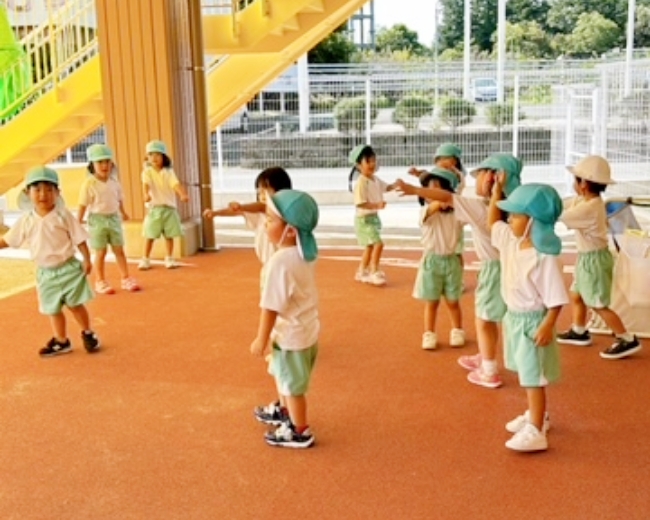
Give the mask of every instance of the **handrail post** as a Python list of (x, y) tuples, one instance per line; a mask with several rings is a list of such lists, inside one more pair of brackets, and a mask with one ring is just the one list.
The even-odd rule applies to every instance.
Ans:
[(53, 21), (51, 0), (47, 0), (46, 5), (48, 12), (48, 29), (49, 51), (49, 62), (53, 76), (53, 88), (58, 101), (58, 47), (54, 33), (55, 32)]

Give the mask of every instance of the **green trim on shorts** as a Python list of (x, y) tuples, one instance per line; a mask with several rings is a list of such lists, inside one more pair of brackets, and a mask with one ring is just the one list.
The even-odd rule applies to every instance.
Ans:
[(483, 261), (477, 277), (477, 285), (475, 291), (475, 316), (484, 321), (489, 322), (501, 322), (507, 310), (501, 291), (501, 264), (500, 260), (488, 260)]
[(546, 309), (526, 312), (517, 312), (507, 311), (503, 321), (504, 349), (505, 367), (518, 373), (520, 386), (530, 388), (544, 387), (560, 378), (560, 368), (559, 349), (554, 335), (552, 342), (547, 346), (539, 347), (535, 344), (534, 339), (538, 329), (547, 313)]
[(275, 377), (277, 386), (280, 394), (286, 396), (301, 396), (306, 394), (310, 383), (311, 375), (318, 353), (318, 343), (312, 346), (302, 350), (283, 350), (274, 342), (273, 347), (272, 356), (269, 368), (269, 372)]
[(451, 255), (439, 255), (432, 253), (426, 253), (421, 259), (417, 274), (413, 292), (413, 297), (420, 300), (431, 301), (438, 301), (444, 296), (447, 301), (455, 302), (460, 299), (462, 292), (463, 271), (459, 256), (455, 253)]
[(381, 236), (382, 223), (377, 213), (365, 215), (355, 217), (355, 230), (358, 244), (362, 246), (368, 246), (383, 242), (382, 241)]
[(155, 206), (149, 210), (145, 217), (143, 225), (143, 236), (148, 239), (156, 239), (162, 236), (165, 238), (172, 238), (179, 237), (183, 235), (182, 225), (180, 217), (177, 209), (169, 206)]
[(37, 291), (39, 302), (39, 311), (46, 315), (55, 315), (60, 313), (64, 307), (73, 308), (84, 304), (93, 298), (93, 293), (89, 284), (81, 262), (74, 257), (58, 266), (49, 268), (39, 267), (36, 274), (37, 280)]
[(112, 214), (90, 214), (88, 217), (88, 229), (90, 237), (89, 241), (90, 247), (94, 250), (99, 250), (106, 249), (108, 245), (120, 247), (124, 245), (124, 239), (121, 216), (117, 213)]
[(613, 256), (607, 247), (602, 249), (586, 252), (579, 252), (577, 257), (574, 274), (574, 280), (571, 287), (571, 291), (579, 294), (586, 306), (596, 309), (601, 309), (609, 307), (611, 301), (614, 261)]

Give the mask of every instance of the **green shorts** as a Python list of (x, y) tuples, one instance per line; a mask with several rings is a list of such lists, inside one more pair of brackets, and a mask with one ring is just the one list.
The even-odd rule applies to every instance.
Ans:
[(290, 350), (283, 350), (274, 342), (272, 356), (269, 366), (269, 372), (274, 376), (279, 393), (284, 396), (301, 396), (306, 394), (309, 386), (312, 371), (317, 357), (318, 349), (318, 345), (316, 344), (306, 349), (296, 351)]
[(536, 346), (534, 340), (536, 333), (546, 314), (547, 310), (525, 312), (507, 312), (503, 321), (505, 367), (518, 373), (519, 382), (522, 387), (543, 387), (557, 380), (560, 375), (559, 349), (555, 337), (552, 343), (544, 347)]
[(499, 260), (487, 260), (482, 262), (482, 265), (478, 274), (477, 282), (477, 286), (475, 290), (475, 316), (480, 319), (487, 322), (498, 322), (502, 321), (507, 309), (501, 293), (501, 264)]
[(579, 294), (586, 306), (596, 309), (600, 309), (609, 307), (611, 300), (614, 261), (611, 252), (606, 248), (599, 250), (579, 253), (577, 259), (575, 269), (574, 280), (571, 287), (571, 291)]
[(382, 242), (380, 234), (382, 226), (379, 216), (376, 213), (367, 215), (359, 216), (355, 217), (355, 230), (359, 246), (369, 246)]
[(143, 236), (148, 239), (158, 239), (161, 235), (167, 238), (181, 237), (183, 234), (181, 221), (177, 209), (169, 206), (155, 206), (149, 210), (144, 220), (143, 229)]
[(459, 241), (455, 251), (456, 255), (460, 255), (464, 252), (465, 248), (465, 226), (462, 226), (459, 235)]
[(46, 315), (55, 315), (60, 313), (64, 306), (72, 308), (82, 305), (92, 299), (93, 295), (81, 262), (73, 257), (61, 265), (50, 268), (39, 267), (36, 274), (37, 278), (37, 290), (39, 302), (39, 311)]
[(122, 221), (120, 215), (116, 213), (114, 214), (90, 214), (88, 218), (88, 227), (90, 238), (89, 242), (90, 246), (93, 250), (99, 250), (106, 249), (108, 245), (115, 246), (124, 246), (124, 237), (122, 227)]
[(426, 253), (422, 258), (419, 266), (413, 291), (413, 297), (420, 300), (433, 301), (439, 301), (443, 295), (446, 300), (454, 302), (459, 300), (462, 293), (462, 268), (458, 254), (446, 255), (438, 255), (431, 253)]

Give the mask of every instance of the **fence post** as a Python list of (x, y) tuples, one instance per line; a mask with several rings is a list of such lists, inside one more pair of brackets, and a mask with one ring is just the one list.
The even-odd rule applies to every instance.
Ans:
[(519, 86), (519, 76), (515, 74), (514, 81), (514, 89), (513, 112), (512, 142), (512, 153), (514, 156), (518, 156), (519, 137), (519, 95), (520, 91)]
[[(574, 125), (575, 127), (574, 118), (574, 94), (572, 89), (567, 89), (567, 93), (566, 98), (567, 102), (566, 121), (565, 150), (564, 166), (573, 164), (572, 158), (574, 143)], [(567, 193), (571, 192), (572, 184), (572, 180), (563, 167), (565, 179), (567, 179)]]
[(366, 100), (365, 115), (366, 137), (366, 144), (371, 144), (371, 127), (372, 123), (371, 112), (372, 99), (371, 86), (371, 80), (367, 78), (366, 83), (365, 94)]
[(591, 154), (598, 154), (599, 152), (600, 137), (601, 129), (599, 113), (599, 97), (600, 89), (596, 88), (593, 90), (591, 102), (592, 100), (592, 125), (593, 131), (592, 133), (590, 150)]

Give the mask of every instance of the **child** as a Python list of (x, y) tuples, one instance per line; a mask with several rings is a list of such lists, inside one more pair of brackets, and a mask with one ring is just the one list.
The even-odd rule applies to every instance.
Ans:
[[(422, 349), (435, 349), (437, 345), (437, 337), (435, 332), (438, 304), (443, 295), (450, 310), (452, 325), (449, 344), (453, 347), (463, 346), (465, 342), (465, 334), (462, 328), (462, 317), (458, 301), (462, 291), (462, 268), (456, 250), (460, 229), (458, 222), (453, 214), (453, 207), (443, 207), (439, 201), (432, 201), (423, 209), (422, 224), (422, 243), (424, 247), (424, 253), (419, 266), (412, 297), (425, 301), (424, 322), (424, 330), (422, 342)], [(453, 193), (459, 182), (457, 175), (451, 171), (435, 167), (432, 171), (421, 175), (420, 180), (423, 186), (440, 189)], [(425, 204), (424, 200), (420, 199), (421, 206)]]
[(487, 222), (488, 203), (497, 171), (505, 175), (504, 195), (509, 195), (520, 183), (522, 162), (511, 154), (492, 154), (471, 173), (476, 179), (476, 197), (453, 195), (443, 190), (418, 188), (397, 180), (397, 190), (408, 195), (420, 195), (453, 206), (455, 216), (459, 221), (470, 225), (475, 249), (481, 264), (475, 291), (475, 320), (479, 353), (471, 356), (461, 356), (458, 361), (461, 366), (469, 371), (467, 378), (469, 382), (486, 388), (495, 389), (503, 385), (499, 375), (496, 356), (499, 335), (498, 324), (502, 319), (506, 311), (500, 288), (501, 268), (498, 252), (491, 242), (490, 232)]
[(217, 216), (232, 216), (243, 215), (248, 227), (255, 230), (255, 251), (263, 266), (275, 251), (275, 246), (269, 242), (266, 232), (266, 199), (281, 190), (292, 188), (292, 183), (288, 173), (281, 167), (272, 167), (264, 170), (258, 175), (255, 181), (255, 185), (257, 196), (257, 202), (250, 204), (241, 204), (237, 202), (231, 202), (228, 207), (217, 210), (206, 209), (203, 214), (204, 218), (211, 219)]
[(146, 145), (147, 163), (142, 173), (142, 179), (145, 203), (149, 204), (150, 208), (144, 220), (143, 229), (145, 240), (145, 246), (144, 255), (137, 268), (141, 270), (151, 269), (150, 256), (153, 245), (153, 241), (162, 235), (165, 239), (166, 255), (164, 263), (166, 268), (171, 269), (179, 267), (173, 257), (174, 238), (182, 236), (182, 226), (176, 203), (176, 194), (182, 202), (188, 202), (189, 198), (184, 187), (179, 181), (172, 167), (171, 161), (168, 155), (166, 145), (161, 141), (151, 141)]
[(393, 185), (387, 184), (374, 175), (377, 169), (376, 154), (370, 145), (359, 145), (352, 150), (349, 155), (349, 162), (354, 165), (349, 177), (350, 184), (358, 171), (360, 174), (354, 188), (354, 201), (356, 209), (355, 228), (358, 243), (365, 248), (354, 280), (382, 287), (386, 282), (385, 275), (379, 268), (383, 245), (380, 234), (381, 228), (381, 221), (378, 215), (378, 211), (385, 208), (386, 204), (383, 198), (383, 193), (394, 189)]
[(95, 291), (101, 294), (114, 294), (115, 290), (105, 281), (105, 260), (108, 244), (113, 249), (121, 276), (121, 289), (132, 292), (139, 291), (140, 287), (134, 278), (129, 276), (127, 260), (123, 249), (124, 241), (121, 221), (130, 219), (124, 209), (122, 198), (122, 189), (117, 178), (113, 175), (114, 167), (112, 150), (104, 144), (94, 144), (87, 148), (88, 170), (91, 175), (87, 177), (81, 186), (78, 211), (78, 219), (81, 224), (88, 209), (88, 222), (91, 248), (95, 251), (94, 272), (96, 280)]
[(318, 206), (312, 197), (303, 192), (292, 190), (283, 190), (267, 199), (267, 221), (266, 228), (269, 239), (277, 248), (265, 267), (265, 281), (260, 303), (261, 311), (258, 333), (250, 348), (253, 355), (263, 356), (272, 342), (272, 354), (269, 371), (274, 375), (280, 400), (266, 407), (257, 407), (253, 412), (259, 421), (269, 424), (279, 425), (277, 429), (266, 434), (265, 439), (269, 445), (296, 448), (306, 448), (314, 444), (314, 436), (308, 427), (306, 395), (318, 350), (317, 342), (320, 327), (318, 314), (315, 275), (315, 262), (317, 255), (317, 246), (313, 233), (318, 221)]
[(569, 330), (558, 335), (558, 342), (564, 344), (591, 345), (591, 338), (586, 326), (587, 306), (599, 315), (616, 336), (616, 341), (599, 355), (606, 359), (617, 359), (629, 356), (641, 350), (642, 346), (636, 336), (628, 332), (618, 314), (610, 308), (614, 258), (608, 248), (606, 208), (601, 196), (605, 191), (608, 184), (612, 184), (610, 166), (604, 158), (595, 155), (585, 157), (574, 166), (567, 169), (575, 176), (574, 188), (578, 196), (564, 202), (564, 211), (559, 219), (569, 228), (575, 230), (578, 253), (571, 293), (573, 325)]
[[(86, 277), (91, 271), (90, 253), (86, 244), (87, 233), (70, 212), (64, 207), (59, 195), (59, 181), (57, 172), (42, 165), (29, 170), (25, 182), (25, 191), (21, 193), (21, 207), (27, 201), (31, 203), (31, 210), (20, 217), (13, 227), (0, 240), (0, 248), (29, 246), (31, 257), (37, 265), (37, 289), (40, 312), (49, 316), (54, 336), (38, 351), (41, 357), (49, 357), (72, 352), (72, 347), (66, 331), (66, 319), (62, 309), (68, 307), (81, 328), (84, 347), (90, 354), (100, 349), (100, 341), (91, 329), (89, 314), (84, 304), (94, 297)], [(75, 246), (83, 255), (83, 263), (75, 258)]]
[[(548, 185), (530, 184), (517, 187), (506, 200), (502, 200), (504, 176), (499, 174), (491, 196), (488, 218), (493, 244), (499, 250), (503, 273), (501, 280), (502, 294), (507, 306), (504, 322), (504, 350), (506, 367), (518, 373), (520, 385), (526, 389), (528, 407), (527, 412), (506, 424), (506, 429), (515, 435), (505, 443), (507, 448), (517, 451), (527, 452), (547, 450), (546, 432), (549, 428), (546, 400), (545, 387), (560, 376), (559, 353), (555, 337), (555, 325), (561, 309), (568, 301), (558, 256), (561, 250), (561, 243), (553, 229), (562, 211), (562, 202), (556, 191)], [(502, 211), (509, 213), (508, 224), (502, 221)]]

